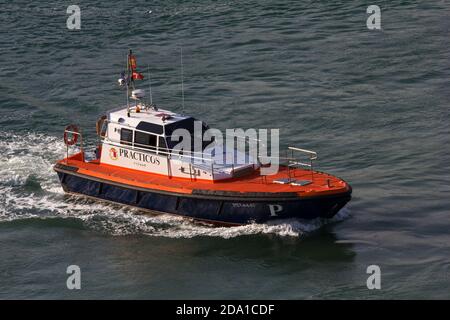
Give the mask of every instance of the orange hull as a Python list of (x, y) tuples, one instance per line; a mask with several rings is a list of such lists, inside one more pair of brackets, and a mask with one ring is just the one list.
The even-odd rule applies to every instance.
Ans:
[[(153, 189), (184, 194), (191, 194), (193, 190), (205, 190), (226, 191), (244, 193), (281, 193), (286, 192), (291, 193), (296, 192), (299, 196), (306, 197), (324, 195), (328, 195), (348, 192), (351, 188), (344, 180), (323, 172), (314, 171), (314, 179), (312, 183), (305, 186), (286, 185), (273, 183), (272, 181), (288, 177), (288, 169), (285, 167), (281, 167), (278, 173), (274, 175), (264, 177), (260, 175), (258, 170), (251, 174), (243, 177), (212, 182), (207, 180), (176, 178), (170, 178), (164, 175), (153, 174), (105, 164), (101, 164), (97, 161), (87, 162), (82, 161), (81, 152), (66, 159), (60, 160), (56, 163), (77, 167), (80, 174), (137, 187)], [(299, 180), (310, 180), (312, 176), (311, 171), (300, 169), (290, 169), (290, 173), (291, 177)]]
[[(59, 160), (53, 169), (58, 172), (65, 191), (80, 193), (91, 196), (157, 211), (184, 215), (203, 220), (209, 220), (232, 224), (266, 221), (272, 219), (294, 217), (304, 218), (329, 217), (333, 215), (350, 200), (351, 187), (343, 180), (328, 174), (320, 172), (282, 167), (276, 175), (262, 177), (257, 170), (245, 176), (219, 181), (212, 181), (169, 177), (100, 163), (96, 160), (84, 163), (81, 152), (66, 159)], [(273, 183), (275, 180), (288, 178), (290, 174), (291, 179), (302, 180), (313, 180), (310, 184), (302, 186), (298, 185)], [(158, 207), (158, 202), (172, 202), (173, 200), (173, 205)], [(140, 205), (141, 200), (146, 198), (148, 203)], [(203, 215), (195, 216), (199, 212), (204, 212)], [(179, 212), (179, 207), (187, 209)], [(163, 196), (171, 198), (162, 199)]]

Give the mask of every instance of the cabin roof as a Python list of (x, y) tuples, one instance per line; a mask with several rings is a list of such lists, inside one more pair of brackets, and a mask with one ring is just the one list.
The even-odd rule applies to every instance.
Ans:
[[(154, 110), (153, 108), (147, 108), (149, 109), (142, 108), (140, 112), (131, 111), (128, 118), (127, 111), (127, 107), (125, 106), (118, 109), (113, 110), (109, 112), (109, 120), (113, 122), (117, 122), (123, 124), (136, 128), (139, 123), (143, 121), (158, 125), (164, 126), (173, 123), (189, 118), (191, 116), (184, 116), (173, 112), (168, 110), (158, 108), (158, 110)], [(170, 118), (163, 121), (163, 115), (170, 116)]]

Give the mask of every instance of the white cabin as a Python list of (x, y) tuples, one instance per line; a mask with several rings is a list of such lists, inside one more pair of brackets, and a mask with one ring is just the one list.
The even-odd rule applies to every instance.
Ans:
[[(100, 118), (97, 126), (102, 139), (100, 163), (172, 177), (188, 178), (192, 180), (219, 180), (236, 177), (251, 172), (259, 167), (258, 163), (247, 154), (232, 149), (234, 163), (224, 164), (227, 155), (226, 148), (209, 141), (205, 142), (199, 137), (208, 129), (207, 125), (189, 116), (180, 115), (167, 110), (160, 109), (155, 106), (136, 103), (133, 107), (127, 108), (127, 106), (109, 112), (106, 117)], [(180, 141), (172, 139), (172, 135), (176, 129), (186, 129), (191, 135), (191, 148), (178, 149)]]

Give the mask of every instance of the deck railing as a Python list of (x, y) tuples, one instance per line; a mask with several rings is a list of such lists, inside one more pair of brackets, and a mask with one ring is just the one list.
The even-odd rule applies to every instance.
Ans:
[[(309, 150), (299, 148), (290, 146), (289, 145), (288, 149), (291, 153), (291, 156), (292, 160), (289, 160), (288, 167), (288, 173), (290, 180), (291, 178), (291, 168), (300, 166), (309, 167), (309, 168), (311, 172), (311, 177), (314, 181), (313, 161), (318, 159), (318, 157), (316, 152)], [(297, 160), (299, 159), (293, 155), (296, 153), (303, 153), (303, 154), (308, 156), (309, 162), (310, 163), (301, 162), (303, 161)]]
[[(153, 153), (167, 158), (168, 164), (168, 176), (170, 176), (170, 159), (188, 159), (190, 176), (196, 176), (195, 167), (195, 160), (198, 160), (202, 163), (196, 165), (204, 165), (210, 168), (212, 177), (214, 181), (214, 174), (217, 174), (226, 167), (215, 162), (210, 153), (194, 151), (172, 149), (156, 146), (147, 145), (134, 142), (134, 133), (130, 144), (124, 144), (122, 140), (112, 139), (108, 136), (108, 129), (100, 141), (106, 141), (118, 146), (140, 151)], [(307, 167), (311, 172), (311, 179), (314, 179), (313, 163), (318, 157), (316, 152), (291, 146), (289, 146), (285, 153), (285, 157), (277, 156), (264, 156), (258, 155), (256, 165), (259, 166), (263, 163), (262, 159), (277, 161), (279, 164), (283, 162), (287, 168), (288, 174), (288, 179), (292, 181), (291, 169), (298, 167)], [(73, 134), (79, 137), (82, 161), (85, 161), (83, 138), (80, 132), (65, 130), (65, 134)], [(133, 129), (134, 131), (149, 134), (149, 132), (137, 129), (125, 124), (108, 121), (109, 123), (113, 123), (122, 126), (126, 126)], [(300, 153), (307, 156), (306, 162), (301, 160), (297, 155)], [(66, 145), (66, 162), (68, 161), (69, 155), (69, 145)], [(234, 163), (231, 163), (231, 176), (235, 173)], [(244, 137), (232, 135), (239, 139), (244, 139), (247, 141), (249, 137)], [(262, 181), (267, 182), (266, 178), (262, 175)], [(154, 135), (159, 137), (163, 135)], [(261, 140), (255, 139), (259, 142)]]

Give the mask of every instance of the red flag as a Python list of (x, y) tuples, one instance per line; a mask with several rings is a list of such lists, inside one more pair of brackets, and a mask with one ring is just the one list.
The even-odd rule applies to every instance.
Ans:
[(131, 69), (132, 70), (136, 70), (137, 66), (136, 59), (134, 55), (130, 55), (129, 58), (129, 65)]
[(144, 78), (144, 77), (141, 73), (134, 71), (133, 71), (132, 75), (132, 79), (135, 80), (143, 80)]

